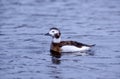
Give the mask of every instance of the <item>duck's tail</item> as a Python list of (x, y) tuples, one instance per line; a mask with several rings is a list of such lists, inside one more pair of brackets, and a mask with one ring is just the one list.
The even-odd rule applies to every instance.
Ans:
[(89, 47), (93, 47), (97, 44), (92, 44), (94, 45), (88, 45)]

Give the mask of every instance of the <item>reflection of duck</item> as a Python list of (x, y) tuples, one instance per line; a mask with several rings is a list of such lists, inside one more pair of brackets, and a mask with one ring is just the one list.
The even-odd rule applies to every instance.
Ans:
[(60, 64), (61, 60), (60, 62), (61, 54), (60, 52), (56, 52), (51, 50), (50, 52), (52, 57), (52, 63), (56, 64)]
[(82, 52), (87, 51), (91, 49), (91, 47), (95, 46), (93, 45), (89, 45), (81, 43), (74, 41), (61, 41), (61, 33), (59, 29), (57, 28), (51, 28), (50, 31), (45, 35), (48, 35), (52, 37), (52, 41), (50, 51), (58, 52), (59, 53), (54, 53), (54, 55), (61, 54), (61, 52)]
[(61, 64), (61, 60), (58, 58), (52, 56), (52, 63), (55, 64)]
[(51, 56), (58, 58), (62, 57), (61, 56), (61, 53), (59, 52), (57, 52), (50, 50)]

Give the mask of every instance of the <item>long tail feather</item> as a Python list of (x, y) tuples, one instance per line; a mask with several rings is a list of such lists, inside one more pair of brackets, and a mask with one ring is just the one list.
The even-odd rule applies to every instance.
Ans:
[(94, 45), (89, 45), (89, 47), (93, 47), (97, 44), (92, 44)]

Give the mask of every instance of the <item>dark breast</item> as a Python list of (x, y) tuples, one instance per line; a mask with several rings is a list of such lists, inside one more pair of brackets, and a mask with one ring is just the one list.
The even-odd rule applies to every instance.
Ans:
[(60, 43), (52, 43), (51, 46), (50, 50), (57, 52), (61, 52), (60, 48), (60, 46), (61, 48)]

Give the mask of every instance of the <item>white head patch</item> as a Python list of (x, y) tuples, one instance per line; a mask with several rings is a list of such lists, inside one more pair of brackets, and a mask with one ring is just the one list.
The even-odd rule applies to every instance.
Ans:
[(49, 32), (50, 35), (53, 36), (58, 33), (59, 33), (59, 30), (53, 29), (52, 28)]

